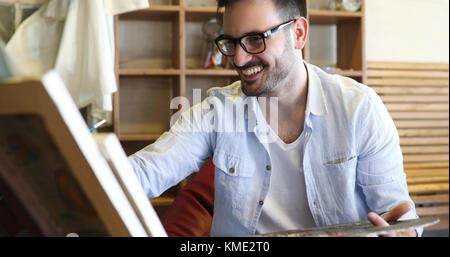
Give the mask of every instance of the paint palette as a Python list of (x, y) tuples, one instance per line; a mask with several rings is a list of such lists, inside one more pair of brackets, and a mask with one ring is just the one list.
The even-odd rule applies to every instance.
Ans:
[(364, 221), (328, 226), (301, 229), (267, 234), (255, 235), (257, 237), (366, 237), (382, 235), (414, 229), (431, 226), (436, 224), (440, 221), (439, 218), (433, 217), (424, 217), (422, 218), (409, 220), (389, 222), (390, 226), (386, 227), (377, 227), (368, 221)]

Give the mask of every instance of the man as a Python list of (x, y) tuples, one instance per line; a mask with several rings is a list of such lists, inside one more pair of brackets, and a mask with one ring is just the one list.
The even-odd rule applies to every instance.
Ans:
[[(301, 228), (336, 224), (368, 219), (377, 226), (387, 226), (390, 220), (417, 218), (413, 203), (409, 196), (404, 174), (398, 134), (393, 122), (380, 99), (373, 90), (348, 78), (326, 74), (318, 68), (303, 61), (302, 52), (308, 35), (305, 1), (287, 0), (219, 0), (218, 7), (226, 7), (223, 22), (223, 34), (216, 39), (216, 43), (222, 53), (228, 56), (240, 76), (240, 81), (223, 88), (215, 88), (209, 91), (209, 97), (183, 114), (168, 132), (164, 133), (158, 141), (130, 157), (136, 173), (149, 197), (155, 197), (199, 168), (212, 155), (215, 167), (215, 192), (213, 221), (211, 236), (239, 236)], [(207, 110), (210, 105), (214, 106), (212, 119)], [(412, 230), (402, 235), (415, 236), (417, 231)], [(246, 110), (245, 115), (240, 115), (233, 110)], [(275, 99), (276, 106), (268, 103), (267, 99)], [(244, 130), (239, 130), (237, 124), (243, 124)]]

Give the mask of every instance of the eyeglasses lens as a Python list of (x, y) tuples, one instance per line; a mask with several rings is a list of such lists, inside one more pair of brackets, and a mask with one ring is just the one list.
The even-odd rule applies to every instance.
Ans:
[[(243, 37), (241, 40), (242, 44), (244, 45), (244, 49), (247, 53), (254, 54), (264, 51), (264, 39), (259, 35), (248, 35), (250, 36)], [(234, 40), (230, 39), (221, 39), (218, 43), (220, 49), (223, 54), (230, 56), (235, 55), (236, 51), (236, 44)]]

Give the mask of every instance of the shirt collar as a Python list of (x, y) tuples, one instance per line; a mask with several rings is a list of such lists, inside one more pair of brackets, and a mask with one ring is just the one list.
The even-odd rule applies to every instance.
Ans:
[(305, 62), (304, 62), (308, 75), (308, 89), (307, 102), (306, 111), (318, 116), (327, 115), (328, 113), (325, 97), (323, 90), (322, 82), (321, 81), (313, 66)]
[[(308, 90), (306, 112), (311, 113), (318, 116), (327, 115), (328, 113), (325, 97), (321, 80), (315, 70), (314, 66), (305, 62), (304, 62), (308, 76)], [(255, 125), (259, 123), (258, 121), (265, 121), (263, 116), (262, 116), (260, 108), (258, 104), (257, 97), (251, 96), (250, 107), (249, 113), (252, 113), (256, 119)], [(239, 87), (239, 91), (238, 93), (242, 99), (248, 98), (243, 92), (241, 87)], [(249, 118), (246, 114), (245, 118)], [(251, 128), (253, 131), (253, 126)]]

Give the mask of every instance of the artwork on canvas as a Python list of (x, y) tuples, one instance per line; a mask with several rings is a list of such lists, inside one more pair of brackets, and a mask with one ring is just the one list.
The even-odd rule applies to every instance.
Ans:
[[(0, 167), (3, 176), (14, 176), (19, 183), (27, 187), (31, 194), (26, 197), (31, 201), (36, 201), (39, 207), (46, 214), (37, 214), (48, 216), (48, 222), (53, 223), (57, 235), (65, 235), (73, 232), (81, 236), (104, 236), (109, 234), (79, 184), (72, 174), (72, 170), (60, 153), (58, 148), (48, 133), (41, 118), (36, 115), (0, 115)], [(11, 187), (20, 186), (10, 184)]]
[(58, 74), (51, 71), (42, 77), (28, 78), (16, 78), (0, 81), (0, 195), (4, 196), (14, 216), (20, 217), (21, 222), (25, 224), (32, 235), (57, 236), (75, 235), (82, 236), (168, 236), (139, 183), (115, 134), (93, 137)]

